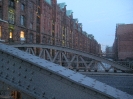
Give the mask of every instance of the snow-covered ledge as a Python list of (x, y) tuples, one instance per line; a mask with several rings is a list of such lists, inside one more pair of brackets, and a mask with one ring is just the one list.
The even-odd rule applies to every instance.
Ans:
[(1, 40), (0, 38), (0, 42), (5, 42), (5, 40)]
[(9, 22), (0, 18), (0, 21), (8, 23)]

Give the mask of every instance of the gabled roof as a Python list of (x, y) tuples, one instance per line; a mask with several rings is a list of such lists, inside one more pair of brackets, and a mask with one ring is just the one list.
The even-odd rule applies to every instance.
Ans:
[(94, 36), (92, 34), (88, 34), (88, 38), (93, 39), (94, 39)]
[(65, 7), (66, 6), (65, 2), (61, 3), (58, 3), (58, 4), (60, 8), (61, 9)]
[(87, 32), (86, 31), (82, 31), (82, 35), (83, 33), (86, 37), (87, 36)]
[(81, 27), (82, 27), (82, 23), (78, 23), (78, 26)]
[(72, 10), (67, 10), (66, 13), (67, 16), (69, 16), (73, 13)]
[(77, 18), (72, 20), (75, 21), (73, 22), (78, 23), (78, 19)]

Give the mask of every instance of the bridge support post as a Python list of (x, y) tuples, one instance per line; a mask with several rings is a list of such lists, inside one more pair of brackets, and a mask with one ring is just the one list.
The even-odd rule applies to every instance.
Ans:
[(59, 63), (62, 67), (62, 55), (60, 51), (59, 56)]
[(77, 54), (76, 57), (76, 71), (79, 71), (79, 58)]

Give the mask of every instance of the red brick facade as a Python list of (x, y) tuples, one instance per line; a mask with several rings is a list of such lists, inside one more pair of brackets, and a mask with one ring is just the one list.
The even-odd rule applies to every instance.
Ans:
[(115, 58), (116, 60), (120, 60), (133, 59), (133, 24), (118, 24), (116, 27), (116, 33), (114, 45)]
[(0, 3), (0, 14), (1, 12), (0, 21), (0, 27), (1, 31), (0, 38), (4, 40), (8, 43), (19, 43), (23, 41), (26, 43), (36, 43), (47, 44), (58, 45), (66, 47), (68, 47), (88, 52), (97, 54), (101, 52), (101, 48), (98, 43), (94, 38), (92, 35), (88, 35), (87, 33), (82, 30), (82, 24), (77, 22), (79, 21), (78, 20), (73, 18), (73, 13), (71, 10), (67, 10), (66, 8), (66, 4), (64, 3), (57, 4), (57, 0), (1, 0)]

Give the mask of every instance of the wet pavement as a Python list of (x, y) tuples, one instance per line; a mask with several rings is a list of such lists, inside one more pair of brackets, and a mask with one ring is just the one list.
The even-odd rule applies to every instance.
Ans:
[(125, 74), (119, 73), (121, 74), (117, 73), (108, 74), (106, 73), (99, 73), (101, 74), (95, 73), (97, 74), (93, 73), (82, 73), (90, 77), (100, 81), (109, 85), (123, 91), (128, 93), (129, 94), (133, 95), (133, 74)]

